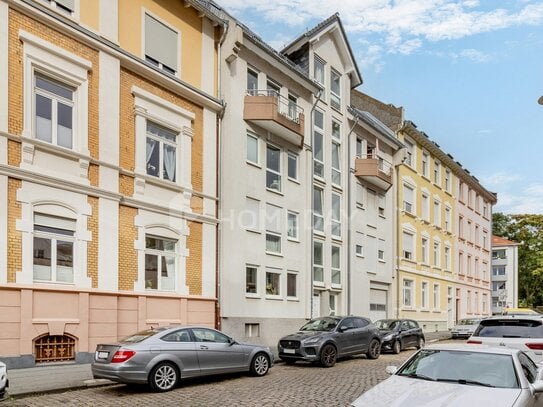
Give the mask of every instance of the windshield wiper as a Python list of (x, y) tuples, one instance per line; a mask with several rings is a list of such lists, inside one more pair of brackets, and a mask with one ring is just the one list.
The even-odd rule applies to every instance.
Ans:
[(504, 338), (520, 338), (523, 336), (517, 335), (505, 335), (505, 334), (501, 336)]
[(449, 382), (461, 384), (472, 385), (478, 385), (486, 387), (494, 387), (496, 386), (490, 384), (472, 380), (460, 379), (450, 379), (438, 378), (434, 380), (440, 382)]
[(435, 381), (435, 379), (431, 377), (424, 375), (415, 373), (412, 373), (408, 374), (403, 374), (400, 376), (406, 376), (412, 378), (416, 378), (431, 381)]

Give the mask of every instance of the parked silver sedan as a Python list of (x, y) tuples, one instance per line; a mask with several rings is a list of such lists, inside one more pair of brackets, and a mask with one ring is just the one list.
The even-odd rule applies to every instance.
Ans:
[(273, 364), (273, 355), (269, 348), (256, 345), (239, 343), (222, 332), (207, 327), (185, 326), (163, 327), (143, 331), (127, 337), (115, 344), (98, 344), (91, 370), (95, 378), (103, 378), (122, 383), (135, 383), (148, 384), (155, 391), (162, 392), (172, 390), (181, 379), (192, 377), (247, 371), (256, 376), (264, 376)]

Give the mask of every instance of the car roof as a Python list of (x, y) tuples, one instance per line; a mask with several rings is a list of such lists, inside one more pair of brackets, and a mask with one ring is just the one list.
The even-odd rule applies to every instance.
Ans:
[(539, 315), (531, 314), (517, 314), (515, 315), (503, 315), (488, 317), (483, 319), (482, 322), (484, 321), (503, 320), (542, 320), (543, 318), (543, 314), (537, 314)]
[(440, 350), (447, 351), (464, 351), (469, 352), (488, 353), (497, 354), (512, 355), (521, 351), (518, 349), (503, 347), (494, 347), (486, 345), (476, 344), (467, 344), (463, 343), (461, 344), (431, 344), (422, 349)]

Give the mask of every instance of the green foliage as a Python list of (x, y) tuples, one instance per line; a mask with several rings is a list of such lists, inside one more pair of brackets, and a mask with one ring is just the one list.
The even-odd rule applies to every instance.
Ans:
[(512, 215), (505, 215), (501, 213), (495, 213), (493, 216), (493, 234), (519, 243), (518, 250), (519, 304), (532, 307), (543, 305), (543, 215), (534, 214)]

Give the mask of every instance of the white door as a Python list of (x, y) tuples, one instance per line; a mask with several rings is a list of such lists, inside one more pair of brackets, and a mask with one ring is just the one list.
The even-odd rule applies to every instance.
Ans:
[(369, 317), (373, 322), (378, 320), (387, 318), (387, 290), (370, 289), (370, 310)]

